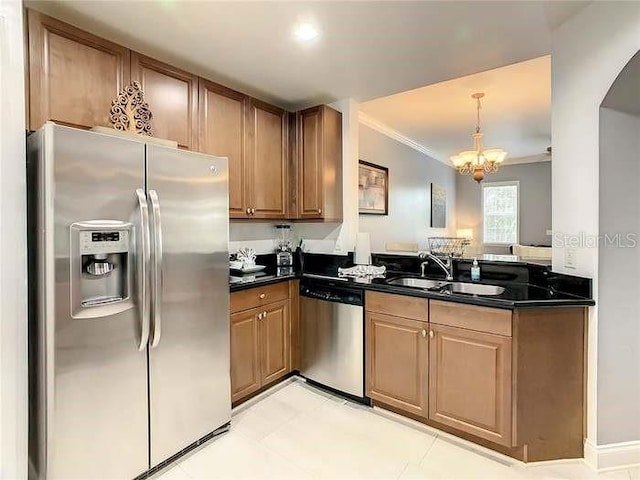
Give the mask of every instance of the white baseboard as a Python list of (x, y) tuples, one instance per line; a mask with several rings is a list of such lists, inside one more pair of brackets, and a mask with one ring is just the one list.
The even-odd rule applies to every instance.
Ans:
[(584, 458), (586, 463), (593, 468), (599, 471), (615, 470), (640, 466), (640, 441), (636, 441), (601, 445), (594, 445), (586, 440), (584, 447)]

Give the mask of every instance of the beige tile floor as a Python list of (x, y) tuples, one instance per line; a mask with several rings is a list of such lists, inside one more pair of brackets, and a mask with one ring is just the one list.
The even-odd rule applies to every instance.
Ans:
[(580, 461), (571, 461), (526, 465), (388, 413), (349, 402), (307, 385), (298, 378), (262, 395), (233, 412), (231, 431), (216, 439), (184, 459), (177, 465), (157, 475), (155, 480), (256, 479), (406, 479), (567, 480), (640, 480), (640, 468), (597, 474)]

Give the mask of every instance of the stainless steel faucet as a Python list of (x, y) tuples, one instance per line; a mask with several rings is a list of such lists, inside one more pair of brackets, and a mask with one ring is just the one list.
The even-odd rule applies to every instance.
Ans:
[[(420, 253), (420, 258), (425, 258), (433, 260), (444, 272), (446, 276), (446, 281), (453, 281), (453, 254), (448, 254), (446, 263), (436, 256), (430, 253), (426, 252)], [(421, 276), (425, 277), (425, 268), (429, 262), (428, 260), (421, 263)]]

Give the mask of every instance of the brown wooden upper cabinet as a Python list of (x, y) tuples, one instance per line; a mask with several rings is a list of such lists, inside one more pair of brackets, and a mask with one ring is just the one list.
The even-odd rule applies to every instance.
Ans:
[(131, 80), (140, 82), (145, 95), (145, 100), (153, 114), (152, 123), (152, 135), (156, 137), (176, 141), (181, 148), (197, 150), (198, 140), (197, 122), (198, 94), (198, 77), (169, 65), (131, 51)]
[(325, 105), (321, 105), (298, 112), (297, 117), (297, 145), (298, 189), (296, 201), (297, 215), (299, 219), (315, 219), (340, 222), (343, 216), (342, 207), (342, 117), (341, 113)]
[(116, 44), (29, 9), (28, 15), (29, 71), (29, 129), (38, 129), (48, 120), (82, 128), (110, 125), (111, 102), (132, 80), (140, 82), (152, 114), (152, 136), (178, 142), (178, 147), (229, 158), (229, 213), (231, 218), (256, 219), (300, 219), (342, 222), (342, 122), (340, 113), (326, 106), (318, 106), (293, 114)]
[(206, 80), (200, 78), (199, 87), (199, 150), (204, 153), (227, 157), (228, 161), (229, 195), (229, 210), (231, 218), (246, 218), (250, 216), (247, 211), (249, 199), (245, 178), (246, 150), (246, 111), (248, 107), (248, 96)]
[(115, 44), (32, 10), (28, 10), (29, 81), (29, 128), (33, 130), (38, 129), (48, 120), (83, 128), (90, 128), (94, 126), (110, 126), (109, 114), (112, 101), (129, 82), (130, 76), (130, 54), (128, 49)]
[(287, 112), (281, 109), (250, 98), (247, 120), (248, 140), (247, 159), (245, 173), (245, 182), (248, 193), (247, 213), (252, 218), (286, 218), (287, 214), (288, 183), (287, 164), (287, 150), (288, 141)]

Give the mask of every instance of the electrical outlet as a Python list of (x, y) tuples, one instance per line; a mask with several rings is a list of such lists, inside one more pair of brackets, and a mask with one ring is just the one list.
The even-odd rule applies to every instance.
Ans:
[(577, 269), (577, 249), (574, 247), (566, 247), (564, 250), (564, 264), (565, 268), (573, 269)]

